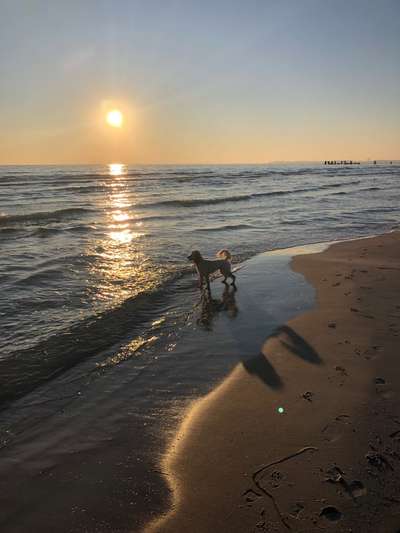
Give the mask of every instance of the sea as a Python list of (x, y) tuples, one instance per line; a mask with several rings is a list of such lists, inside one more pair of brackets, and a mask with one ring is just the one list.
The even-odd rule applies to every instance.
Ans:
[[(187, 257), (195, 248), (210, 259), (222, 248), (231, 250), (235, 268), (262, 252), (307, 244), (341, 240), (387, 232), (398, 227), (400, 222), (400, 163), (373, 163), (327, 165), (314, 163), (216, 166), (133, 166), (121, 164), (78, 166), (0, 166), (0, 369), (0, 401), (5, 405), (95, 355), (96, 365), (104, 368), (119, 364), (164, 332), (173, 330), (180, 319), (178, 297), (190, 307), (192, 299), (184, 297), (196, 287), (196, 275)], [(116, 346), (130, 346), (114, 356)]]

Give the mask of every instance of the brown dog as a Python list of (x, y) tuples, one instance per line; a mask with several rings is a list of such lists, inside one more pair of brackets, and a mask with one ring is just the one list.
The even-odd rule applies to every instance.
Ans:
[(210, 288), (209, 275), (219, 270), (224, 277), (223, 283), (227, 284), (227, 278), (232, 278), (232, 285), (235, 286), (235, 281), (236, 277), (232, 274), (230, 261), (231, 255), (228, 250), (222, 250), (217, 253), (217, 257), (222, 258), (215, 260), (205, 260), (197, 249), (188, 256), (188, 259), (194, 262), (199, 275), (199, 283), (200, 289), (205, 281), (209, 290)]

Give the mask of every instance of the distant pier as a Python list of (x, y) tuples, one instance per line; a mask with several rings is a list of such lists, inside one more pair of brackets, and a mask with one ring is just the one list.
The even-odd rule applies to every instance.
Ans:
[(342, 160), (338, 161), (334, 160), (327, 161), (329, 160), (325, 160), (324, 163), (326, 165), (353, 165), (353, 164), (358, 165), (361, 163), (357, 161), (347, 160)]

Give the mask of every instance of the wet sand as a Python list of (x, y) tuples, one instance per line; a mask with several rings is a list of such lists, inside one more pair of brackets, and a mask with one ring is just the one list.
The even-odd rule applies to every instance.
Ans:
[(321, 253), (293, 257), (292, 268), (303, 275), (317, 289), (317, 303), (313, 309), (289, 321), (266, 340), (259, 355), (250, 363), (240, 362), (214, 390), (190, 409), (162, 461), (161, 469), (172, 491), (172, 502), (168, 512), (147, 526), (147, 531), (172, 532), (272, 532), (291, 531), (311, 533), (315, 531), (393, 533), (400, 529), (400, 350), (400, 232), (394, 232), (387, 235), (335, 244)]
[(0, 411), (0, 531), (5, 532), (138, 532), (153, 518), (168, 510), (172, 495), (159, 464), (167, 445), (173, 438), (186, 411), (194, 401), (210, 392), (241, 361), (252, 375), (257, 375), (272, 386), (279, 386), (268, 366), (261, 365), (257, 355), (260, 345), (276, 326), (313, 306), (314, 291), (301, 275), (290, 270), (289, 265), (292, 250), (271, 255), (261, 254), (246, 262), (238, 274), (238, 292), (226, 288), (217, 280), (212, 284), (213, 302), (199, 298), (195, 277), (183, 278), (166, 304), (165, 319), (149, 325), (152, 342), (136, 352), (136, 342), (118, 345), (75, 366)]
[[(397, 385), (400, 376), (396, 364), (400, 324), (399, 291), (399, 233), (335, 245), (320, 255), (321, 245), (262, 254), (249, 260), (238, 273), (238, 291), (227, 290), (217, 281), (211, 285), (215, 302), (201, 301), (193, 280), (176, 291), (176, 301), (168, 303), (168, 317), (177, 313), (170, 329), (162, 327), (150, 333), (159, 339), (128, 357), (123, 345), (83, 362), (0, 411), (0, 530), (6, 532), (140, 532), (147, 530), (183, 532), (236, 531), (347, 531), (393, 532), (400, 526), (399, 465), (400, 420)], [(319, 304), (315, 308), (315, 285)]]

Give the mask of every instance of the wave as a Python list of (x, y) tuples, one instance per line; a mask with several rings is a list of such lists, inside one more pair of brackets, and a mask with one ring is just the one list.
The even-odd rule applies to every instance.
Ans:
[(163, 206), (168, 207), (192, 207), (204, 205), (211, 205), (229, 202), (243, 201), (248, 200), (253, 196), (251, 195), (239, 195), (235, 196), (221, 198), (207, 198), (187, 199), (179, 200), (175, 199), (169, 200), (164, 200), (157, 202), (153, 202), (141, 204), (138, 204), (138, 207), (143, 207), (143, 208)]
[(136, 207), (146, 208), (151, 207), (163, 206), (168, 207), (193, 207), (205, 205), (214, 205), (223, 203), (234, 202), (248, 201), (255, 198), (274, 196), (278, 196), (287, 194), (291, 194), (296, 191), (271, 191), (273, 192), (258, 193), (215, 198), (200, 198), (177, 200), (179, 199), (164, 200), (157, 202), (138, 204)]
[(61, 220), (65, 218), (70, 218), (78, 215), (85, 214), (93, 212), (93, 209), (83, 208), (67, 208), (58, 210), (46, 212), (35, 212), (27, 214), (13, 215), (0, 215), (0, 225), (6, 225), (12, 223), (35, 223), (43, 221), (56, 221)]
[[(32, 347), (20, 350), (5, 359), (0, 359), (0, 403), (9, 402), (23, 395), (89, 357), (96, 355), (113, 346), (120, 344), (122, 339), (140, 334), (146, 324), (153, 321), (169, 304), (169, 299), (181, 291), (186, 292), (191, 285), (191, 279), (185, 276), (183, 272), (175, 271), (166, 282), (156, 287), (126, 300), (119, 306), (82, 320), (58, 334), (54, 335)], [(50, 275), (54, 270), (50, 268), (46, 273)], [(184, 283), (177, 285), (180, 280)]]
[(209, 198), (177, 199), (165, 200), (153, 202), (136, 204), (136, 208), (146, 208), (163, 206), (164, 207), (193, 207), (207, 205), (214, 205), (224, 203), (249, 201), (249, 200), (266, 197), (272, 197), (289, 195), (293, 195), (305, 192), (315, 192), (320, 190), (324, 190), (360, 183), (357, 181), (344, 183), (325, 184), (321, 186), (309, 187), (299, 189), (281, 190), (231, 196), (216, 198)]
[(91, 231), (96, 230), (96, 226), (88, 224), (79, 224), (77, 225), (68, 227), (64, 229), (65, 232), (74, 233), (86, 233)]
[(257, 227), (253, 225), (249, 224), (233, 224), (231, 225), (224, 225), (216, 227), (210, 227), (200, 228), (193, 230), (196, 232), (203, 232), (207, 233), (209, 232), (228, 231), (233, 230), (252, 229), (256, 229)]
[(60, 270), (55, 268), (49, 268), (39, 271), (37, 271), (17, 281), (16, 284), (21, 286), (30, 285), (40, 286), (44, 285), (48, 286), (48, 284), (54, 282), (58, 282), (60, 277), (64, 277), (64, 273)]
[(62, 232), (62, 230), (57, 228), (54, 228), (40, 227), (31, 234), (33, 236), (39, 237), (40, 238), (44, 238), (51, 237), (58, 234)]
[[(12, 227), (1, 227), (0, 225), (0, 237), (15, 236), (13, 235), (17, 234), (21, 232), (21, 229), (20, 228)], [(0, 218), (1, 220), (1, 216)]]
[(52, 189), (52, 192), (61, 193), (67, 192), (70, 193), (87, 194), (95, 192), (103, 192), (108, 189), (107, 185), (102, 182), (101, 183), (90, 185), (71, 185), (63, 187), (58, 186)]
[(100, 254), (79, 254), (75, 255), (71, 254), (69, 255), (63, 255), (51, 258), (43, 261), (35, 266), (43, 271), (47, 269), (43, 267), (48, 267), (52, 265), (61, 265), (65, 268), (70, 268), (71, 266), (75, 266), (79, 265), (84, 266), (90, 265), (98, 261), (101, 256)]
[(321, 185), (319, 188), (324, 189), (336, 188), (339, 187), (353, 185), (357, 185), (361, 183), (361, 180), (352, 180), (354, 181), (350, 181), (340, 182), (334, 183)]
[(371, 187), (355, 189), (356, 190), (342, 191), (331, 193), (332, 197), (334, 195), (347, 195), (356, 194), (364, 192), (368, 192), (373, 191), (382, 190), (382, 188), (377, 186), (371, 186)]
[(280, 225), (290, 225), (288, 226), (295, 225), (306, 225), (310, 222), (307, 220), (303, 220), (297, 219), (299, 220), (288, 220), (280, 222)]
[(367, 188), (361, 189), (360, 188), (359, 192), (372, 191), (381, 190), (381, 187), (376, 186), (372, 186)]

